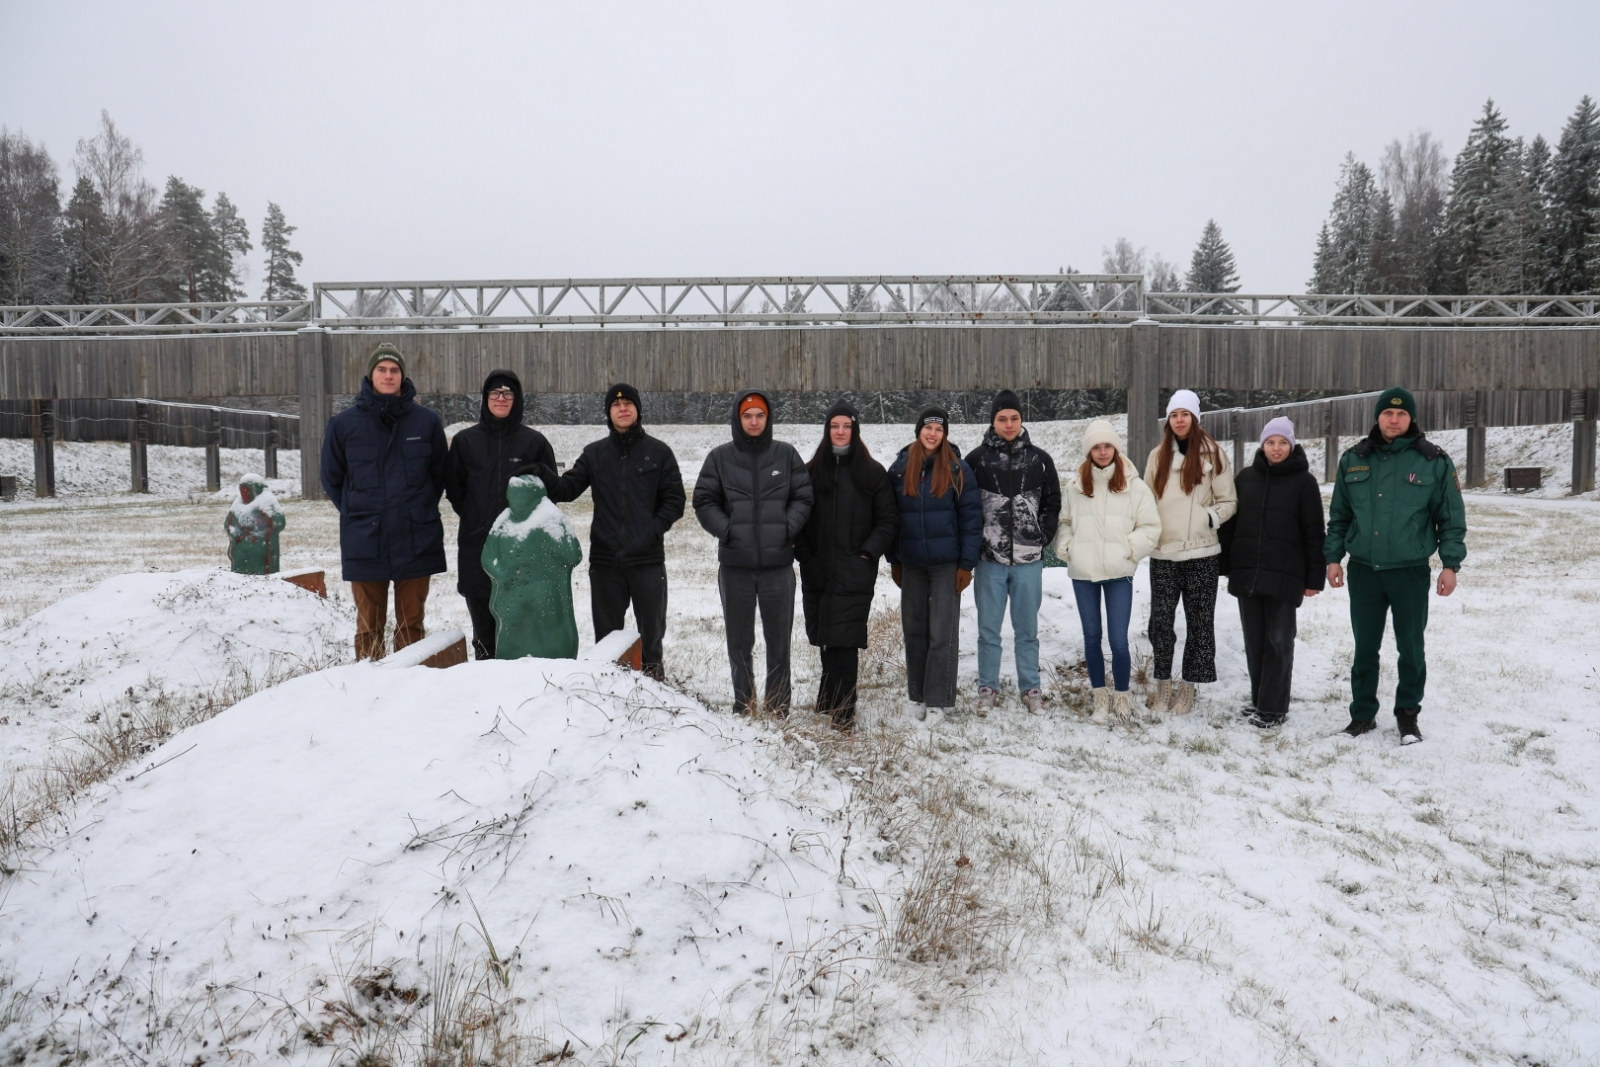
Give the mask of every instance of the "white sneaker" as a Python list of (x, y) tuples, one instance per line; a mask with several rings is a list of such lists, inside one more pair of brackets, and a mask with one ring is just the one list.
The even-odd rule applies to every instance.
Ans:
[(986, 716), (989, 709), (996, 707), (999, 702), (999, 695), (996, 689), (988, 687), (979, 687), (976, 707), (978, 716)]
[(1094, 723), (1103, 725), (1108, 723), (1111, 706), (1111, 699), (1110, 690), (1103, 686), (1091, 690), (1092, 704), (1093, 709), (1091, 718)]
[(1030, 714), (1039, 715), (1043, 713), (1043, 696), (1040, 689), (1035, 688), (1029, 690), (1022, 694), (1022, 702)]
[(927, 707), (925, 703), (913, 701), (908, 698), (906, 702), (906, 713), (917, 721), (925, 721), (927, 717)]

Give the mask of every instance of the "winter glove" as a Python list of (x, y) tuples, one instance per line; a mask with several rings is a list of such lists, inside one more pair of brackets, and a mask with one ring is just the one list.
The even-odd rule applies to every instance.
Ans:
[(898, 563), (891, 563), (890, 567), (891, 577), (897, 587), (902, 587), (902, 566)]
[(971, 584), (973, 577), (973, 570), (958, 569), (956, 573), (956, 590), (958, 595), (965, 591)]

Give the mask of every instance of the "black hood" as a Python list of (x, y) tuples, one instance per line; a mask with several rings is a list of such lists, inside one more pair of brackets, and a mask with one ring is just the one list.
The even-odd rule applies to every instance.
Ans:
[(1266, 456), (1264, 450), (1258, 447), (1251, 466), (1257, 471), (1268, 476), (1282, 476), (1308, 472), (1309, 463), (1302, 446), (1297, 443), (1293, 447), (1291, 454), (1281, 463), (1272, 465)]
[[(739, 394), (734, 404), (730, 421), (733, 441), (745, 447), (762, 448), (771, 442), (773, 434), (773, 405), (770, 397), (762, 390), (750, 389)], [(739, 415), (741, 407), (746, 399), (752, 396), (760, 397), (767, 406), (768, 416), (763, 433), (754, 439), (744, 433)]]
[[(479, 425), (485, 430), (496, 433), (506, 432), (521, 425), (524, 412), (523, 390), (519, 379), (515, 373), (505, 369), (496, 369), (489, 373), (482, 386)], [(490, 389), (507, 384), (513, 391), (513, 406), (505, 419), (494, 417), (488, 408), (488, 396)]]

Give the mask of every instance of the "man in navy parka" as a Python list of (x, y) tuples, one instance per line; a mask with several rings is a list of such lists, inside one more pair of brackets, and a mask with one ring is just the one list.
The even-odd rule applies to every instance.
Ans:
[(383, 658), (389, 583), (394, 585), (395, 616), (394, 649), (398, 651), (424, 637), (424, 611), (431, 575), (447, 571), (439, 501), (443, 491), (448, 450), (440, 415), (416, 402), (416, 387), (406, 375), (404, 357), (394, 345), (384, 342), (372, 352), (357, 401), (329, 421), (323, 443), (320, 470), (322, 487), (340, 514), (341, 574), (350, 584), (357, 611), (356, 658)]

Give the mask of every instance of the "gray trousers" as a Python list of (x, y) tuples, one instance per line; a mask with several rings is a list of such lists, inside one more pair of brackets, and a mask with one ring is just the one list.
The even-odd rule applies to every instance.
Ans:
[(955, 705), (957, 673), (960, 599), (956, 589), (956, 562), (923, 568), (902, 565), (902, 615), (906, 654), (908, 698), (932, 708), (949, 708)]
[(793, 623), (796, 580), (793, 565), (759, 570), (719, 565), (718, 580), (734, 694), (734, 710), (742, 714), (757, 711), (753, 666), (756, 612), (759, 606), (766, 649), (765, 709), (768, 714), (787, 715), (790, 703), (790, 642)]

